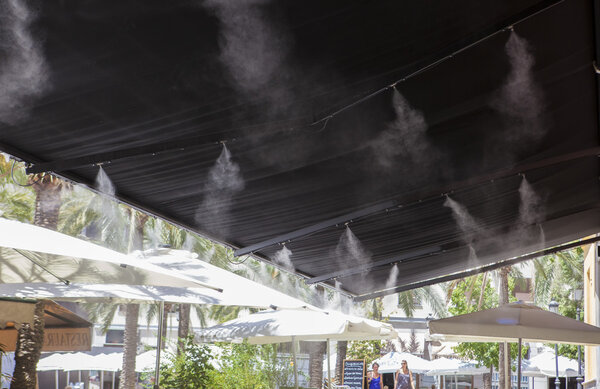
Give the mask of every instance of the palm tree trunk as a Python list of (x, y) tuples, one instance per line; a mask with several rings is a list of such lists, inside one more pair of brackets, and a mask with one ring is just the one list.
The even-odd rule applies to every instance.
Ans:
[[(139, 304), (128, 304), (126, 308), (126, 316), (124, 336), (123, 361), (119, 389), (134, 389), (137, 382), (137, 378), (135, 370), (138, 341), (138, 328)], [(148, 218), (148, 216), (132, 210), (131, 217), (129, 251), (137, 249), (143, 249), (143, 238), (144, 226)]]
[(323, 358), (326, 351), (326, 342), (310, 342), (309, 365), (309, 376), (310, 374), (309, 386), (315, 388), (321, 388), (323, 381)]
[(41, 301), (36, 303), (33, 323), (24, 323), (18, 331), (18, 336), (15, 355), (15, 369), (10, 387), (24, 389), (35, 389), (37, 380), (36, 371), (37, 364), (40, 356), (44, 338), (44, 321), (43, 319), (45, 302)]
[(335, 377), (337, 383), (341, 383), (343, 372), (343, 360), (346, 359), (348, 342), (346, 341), (337, 341), (337, 354), (336, 358)]
[[(26, 389), (35, 388), (37, 379), (36, 370), (44, 340), (44, 302), (37, 302), (34, 316), (34, 322), (30, 324), (25, 324), (19, 329), (15, 355), (15, 372), (12, 387)], [(30, 182), (36, 194), (35, 205), (34, 224), (48, 229), (57, 230), (58, 220), (61, 203), (61, 192), (65, 184), (60, 179), (48, 174), (30, 176)]]
[(488, 373), (484, 373), (483, 376), (483, 389), (491, 389), (492, 387), (492, 367), (490, 367), (490, 372)]
[(163, 316), (164, 320), (163, 318), (162, 325), (160, 330), (161, 338), (161, 350), (164, 350), (166, 346), (167, 333), (168, 325), (168, 313), (172, 311), (171, 310), (172, 304), (168, 303), (164, 303)]
[(188, 336), (190, 324), (190, 320), (191, 304), (179, 304), (179, 313), (178, 336), (178, 354), (182, 353), (184, 349), (185, 340)]
[(124, 338), (123, 363), (121, 372), (119, 389), (134, 389), (137, 382), (135, 370), (136, 357), (137, 353), (138, 335), (137, 327), (138, 327), (139, 304), (127, 304), (126, 309), (126, 320)]
[(61, 194), (63, 187), (62, 181), (54, 176), (45, 174), (41, 176), (36, 176), (31, 178), (32, 186), (36, 194), (35, 205), (34, 224), (38, 226), (44, 227), (49, 229), (56, 230), (58, 225), (58, 221), (61, 202)]
[[(510, 379), (511, 372), (510, 371), (510, 347), (507, 353), (508, 358), (505, 358), (505, 354), (504, 345), (500, 343), (499, 352), (499, 389), (509, 388), (511, 384)], [(510, 267), (505, 267), (500, 269), (499, 274), (500, 281), (499, 296), (499, 304), (502, 305), (508, 303), (509, 301), (508, 275), (510, 271)], [(509, 370), (508, 372), (509, 382), (506, 382), (505, 377), (505, 369)], [(505, 359), (509, 360), (506, 366), (504, 365)]]

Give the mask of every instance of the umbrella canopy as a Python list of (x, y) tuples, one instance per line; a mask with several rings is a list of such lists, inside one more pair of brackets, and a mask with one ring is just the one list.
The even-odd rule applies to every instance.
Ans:
[(534, 305), (517, 302), (491, 309), (437, 320), (429, 321), (429, 329), (432, 336), (437, 334), (442, 335), (445, 340), (462, 342), (475, 341), (491, 342), (516, 341), (520, 338), (524, 341), (565, 343), (585, 345), (600, 345), (600, 328), (563, 316), (542, 309)]
[(212, 287), (198, 280), (146, 262), (141, 259), (126, 255), (71, 236), (37, 226), (0, 218), (0, 283), (10, 283), (61, 282), (67, 284), (73, 282), (90, 284), (101, 283), (199, 287)]
[(261, 344), (290, 342), (294, 339), (308, 341), (345, 340), (392, 339), (398, 336), (394, 328), (389, 324), (332, 311), (318, 311), (307, 309), (279, 309), (259, 312), (242, 317), (205, 329), (196, 332), (197, 339), (206, 342), (225, 341), (240, 342), (246, 338), (250, 344)]
[(478, 367), (474, 361), (464, 361), (456, 359), (441, 358), (430, 361), (430, 365), (431, 369), (425, 374), (430, 375), (475, 375), (489, 372), (488, 368), (482, 366)]
[[(523, 371), (523, 375), (532, 375), (552, 377), (556, 377), (556, 362), (555, 353), (547, 351), (533, 357), (528, 360)], [(563, 356), (558, 356), (558, 375), (564, 377), (574, 377), (578, 375), (578, 362)]]
[(406, 361), (410, 370), (415, 373), (424, 373), (431, 370), (431, 361), (429, 361), (409, 353), (392, 351), (372, 362), (377, 362), (379, 365), (379, 373), (392, 373), (400, 369), (402, 361)]
[[(40, 359), (37, 365), (37, 371), (42, 371), (61, 370), (70, 363), (66, 360), (76, 360), (73, 358), (73, 354), (64, 354), (56, 353)], [(81, 361), (82, 356), (80, 356), (77, 360)], [(87, 354), (82, 354), (83, 355)]]
[(62, 301), (93, 302), (109, 301), (117, 303), (126, 303), (130, 302), (147, 303), (157, 301), (192, 304), (207, 304), (231, 306), (244, 306), (266, 308), (273, 306), (288, 308), (296, 308), (308, 306), (304, 301), (297, 299), (231, 272), (197, 259), (197, 255), (183, 250), (159, 249), (143, 253), (146, 263), (162, 268), (169, 268), (172, 273), (184, 275), (193, 280), (223, 288), (222, 292), (206, 288), (191, 288), (160, 286), (108, 284), (92, 285), (85, 284), (37, 283), (0, 284), (0, 296), (13, 296), (27, 298), (51, 298)]
[(253, 281), (226, 270), (197, 259), (197, 254), (182, 250), (162, 249), (144, 251), (143, 255), (147, 262), (159, 267), (171, 269), (179, 274), (183, 274), (195, 280), (213, 285), (220, 285), (223, 290), (221, 294), (207, 291), (206, 295), (211, 297), (215, 302), (212, 304), (260, 307), (298, 308), (309, 306), (306, 302), (289, 296), (286, 294)]

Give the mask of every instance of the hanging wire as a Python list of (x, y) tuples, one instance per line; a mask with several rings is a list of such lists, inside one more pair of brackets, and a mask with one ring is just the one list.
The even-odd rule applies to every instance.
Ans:
[[(558, 0), (557, 2), (552, 4), (522, 18), (509, 25), (492, 32), (489, 34), (454, 51), (449, 54), (430, 63), (389, 84), (370, 93), (322, 118), (312, 122), (309, 126), (313, 126), (324, 121), (328, 121), (337, 115), (380, 94), (391, 88), (395, 88), (397, 84), (402, 83), (424, 72), (437, 66), (459, 54), (499, 34), (507, 31), (512, 33), (514, 30), (514, 26), (539, 14), (563, 2), (565, 0)], [(595, 71), (600, 74), (600, 70), (594, 60), (593, 65)]]
[(243, 260), (237, 261), (233, 261), (227, 257), (226, 258), (228, 262), (234, 265), (239, 265), (244, 264), (251, 255), (249, 253)]
[(14, 169), (16, 162), (17, 161), (13, 161), (10, 172), (11, 178), (13, 182), (14, 183), (19, 186), (24, 187), (30, 187), (36, 184), (41, 181), (41, 176), (36, 180), (28, 184), (22, 184), (16, 181), (15, 177), (14, 176)]

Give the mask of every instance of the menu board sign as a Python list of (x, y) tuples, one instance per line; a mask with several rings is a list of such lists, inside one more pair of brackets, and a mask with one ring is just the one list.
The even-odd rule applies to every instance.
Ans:
[(343, 379), (342, 384), (348, 386), (352, 389), (364, 389), (365, 365), (365, 360), (349, 360), (347, 359), (343, 361)]

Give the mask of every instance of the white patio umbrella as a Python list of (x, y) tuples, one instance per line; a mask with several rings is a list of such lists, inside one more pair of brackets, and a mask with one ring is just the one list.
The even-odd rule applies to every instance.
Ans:
[(406, 361), (411, 371), (418, 374), (422, 374), (431, 370), (431, 361), (429, 361), (409, 353), (392, 351), (375, 360), (379, 365), (379, 373), (393, 373), (400, 369), (402, 361)]
[(67, 284), (74, 282), (88, 284), (107, 283), (141, 285), (180, 286), (214, 288), (198, 279), (192, 279), (184, 274), (178, 274), (169, 269), (161, 268), (137, 258), (123, 254), (77, 238), (37, 226), (0, 218), (0, 283), (15, 283), (60, 282)]
[(485, 373), (489, 371), (486, 367), (478, 367), (474, 361), (464, 361), (456, 359), (441, 358), (430, 361), (430, 365), (431, 369), (425, 375), (436, 376), (453, 375), (456, 388), (463, 383), (459, 383), (457, 379), (457, 375), (476, 375)]
[[(295, 343), (301, 340), (306, 341), (327, 341), (327, 357), (329, 361), (329, 340), (356, 340), (395, 339), (398, 335), (394, 328), (389, 324), (332, 311), (319, 311), (308, 309), (276, 309), (259, 312), (242, 317), (205, 329), (196, 332), (196, 338), (203, 342), (215, 342), (219, 341), (238, 342), (245, 340), (252, 344), (263, 344), (289, 342), (293, 342), (293, 350), (295, 374), (295, 386), (298, 386), (295, 356)], [(328, 370), (329, 381), (331, 379), (330, 366)]]
[[(184, 284), (177, 286), (157, 286), (110, 284), (101, 284), (95, 285), (72, 283), (68, 285), (57, 283), (40, 283), (0, 284), (0, 296), (11, 296), (33, 298), (50, 298), (61, 301), (89, 302), (140, 303), (161, 302), (195, 304), (207, 304), (264, 308), (272, 306), (285, 307), (309, 307), (316, 309), (303, 301), (205, 262), (197, 259), (197, 254), (186, 251), (163, 248), (135, 253), (144, 263), (162, 269), (166, 269), (178, 276), (180, 275), (199, 283), (218, 286), (220, 291), (207, 288), (186, 288)], [(156, 372), (160, 357), (160, 350), (155, 357), (155, 366)], [(161, 319), (163, 310), (159, 309), (159, 322)]]
[(145, 262), (162, 269), (167, 269), (178, 275), (183, 275), (195, 281), (216, 286), (223, 290), (221, 292), (205, 288), (186, 288), (178, 286), (158, 286), (111, 284), (99, 284), (95, 285), (72, 283), (68, 285), (60, 283), (26, 283), (0, 284), (0, 296), (6, 296), (28, 298), (50, 298), (61, 301), (90, 302), (103, 302), (109, 300), (116, 303), (146, 303), (160, 301), (172, 303), (205, 304), (267, 308), (271, 306), (294, 308), (307, 307), (308, 303), (198, 259), (196, 254), (181, 250), (159, 249), (139, 253)]
[(37, 370), (42, 371), (55, 370), (55, 382), (56, 389), (58, 389), (58, 371), (63, 371), (67, 372), (67, 381), (69, 381), (69, 373), (73, 371), (90, 371), (92, 370), (100, 372), (101, 382), (103, 382), (104, 376), (104, 372), (112, 372), (112, 386), (114, 389), (115, 379), (115, 373), (121, 369), (122, 356), (122, 352), (109, 353), (107, 354), (103, 353), (95, 355), (79, 352), (75, 353), (56, 353), (42, 359), (38, 362)]
[(55, 370), (55, 389), (58, 389), (58, 383), (59, 381), (58, 372), (63, 369), (65, 357), (66, 359), (65, 354), (61, 354), (57, 353), (41, 359), (38, 362), (37, 367), (37, 371), (50, 371)]
[[(550, 377), (554, 377), (556, 374), (556, 361), (555, 354), (549, 351), (545, 351), (529, 359), (527, 366), (529, 368), (524, 371), (523, 375), (531, 375), (528, 373), (537, 371), (539, 375)], [(558, 356), (559, 376), (566, 377), (574, 377), (578, 375), (578, 362), (563, 356)]]
[(475, 375), (489, 372), (489, 369), (485, 367), (478, 367), (475, 361), (465, 361), (457, 359), (439, 358), (434, 360), (430, 361), (430, 370), (426, 372), (426, 375)]
[[(547, 311), (534, 305), (518, 302), (508, 304), (495, 308), (458, 316), (429, 321), (429, 328), (431, 336), (440, 335), (447, 341), (470, 342), (495, 342), (518, 341), (520, 347), (522, 341), (564, 343), (586, 345), (600, 345), (600, 328), (563, 316)], [(521, 353), (519, 349), (518, 374), (519, 383), (521, 378)]]

